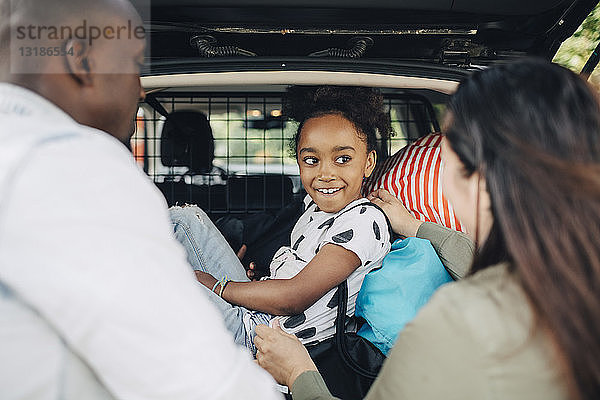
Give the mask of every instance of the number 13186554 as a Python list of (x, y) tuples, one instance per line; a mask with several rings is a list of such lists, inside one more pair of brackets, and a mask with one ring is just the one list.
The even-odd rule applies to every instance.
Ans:
[(74, 55), (73, 48), (70, 48), (67, 50), (60, 47), (19, 47), (18, 49), (20, 56), (25, 57), (42, 57), (63, 56), (67, 55), (72, 56)]

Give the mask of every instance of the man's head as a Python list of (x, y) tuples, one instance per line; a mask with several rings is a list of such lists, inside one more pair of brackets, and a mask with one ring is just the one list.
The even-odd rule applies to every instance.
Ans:
[(145, 35), (139, 15), (127, 0), (4, 0), (0, 0), (0, 50), (6, 54), (0, 54), (0, 81), (11, 82), (31, 89), (54, 103), (80, 123), (105, 131), (127, 144), (133, 132), (137, 103), (143, 95), (139, 78), (140, 69), (144, 58)]

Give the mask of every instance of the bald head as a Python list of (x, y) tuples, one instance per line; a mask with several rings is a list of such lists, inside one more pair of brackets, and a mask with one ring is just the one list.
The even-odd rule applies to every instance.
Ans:
[(0, 55), (0, 80), (26, 87), (53, 102), (80, 123), (103, 130), (127, 143), (131, 134), (138, 100), (141, 94), (139, 74), (144, 58), (145, 32), (140, 18), (134, 7), (126, 0), (0, 0), (0, 49), (6, 53)]
[(54, 24), (67, 23), (73, 19), (87, 19), (91, 22), (101, 22), (98, 18), (104, 16), (113, 16), (118, 15), (133, 18), (138, 15), (136, 10), (128, 0), (0, 0), (0, 9), (3, 17), (11, 17), (10, 21), (6, 18), (2, 18), (2, 23), (11, 23), (12, 25), (33, 24)]
[[(0, 59), (5, 64), (10, 60), (10, 65), (3, 65), (4, 69), (15, 74), (24, 73), (30, 74), (61, 71), (48, 71), (54, 56), (37, 56), (41, 49), (62, 48), (69, 39), (88, 40), (88, 46), (103, 39), (130, 38), (133, 33), (139, 38), (144, 38), (143, 28), (137, 12), (128, 0), (0, 0), (0, 40), (2, 52), (10, 52)], [(23, 49), (33, 49), (38, 51), (29, 52)], [(10, 80), (4, 76), (2, 80)]]

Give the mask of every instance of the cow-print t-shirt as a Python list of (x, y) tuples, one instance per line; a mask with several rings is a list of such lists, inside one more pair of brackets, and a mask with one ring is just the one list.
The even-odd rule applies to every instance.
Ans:
[[(349, 316), (354, 314), (356, 298), (365, 275), (371, 270), (380, 266), (383, 259), (390, 249), (390, 233), (387, 220), (382, 211), (364, 198), (353, 201), (337, 213), (329, 213), (321, 211), (307, 194), (305, 201), (306, 210), (295, 225), (291, 235), (291, 247), (284, 246), (277, 251), (270, 265), (270, 279), (287, 279), (293, 277), (305, 267), (324, 245), (331, 243), (341, 246), (357, 255), (362, 264), (348, 277), (348, 297), (347, 312)], [(304, 344), (320, 341), (334, 335), (337, 304), (337, 287), (336, 286), (301, 314), (280, 318), (280, 324), (286, 332), (295, 334)]]

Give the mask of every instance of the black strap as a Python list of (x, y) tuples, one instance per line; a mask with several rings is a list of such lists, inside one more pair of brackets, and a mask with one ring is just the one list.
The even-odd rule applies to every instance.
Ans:
[[(353, 359), (350, 355), (347, 347), (347, 343), (344, 339), (348, 296), (348, 285), (347, 280), (345, 280), (338, 285), (338, 298), (337, 311), (335, 339), (338, 352), (347, 366), (359, 375), (367, 378), (374, 379), (377, 377), (377, 373), (374, 373), (364, 368)], [(377, 208), (385, 217), (391, 241), (393, 233), (389, 219), (382, 209), (372, 202), (366, 201), (358, 204), (344, 211), (344, 213), (360, 206), (371, 206)]]
[(365, 369), (356, 362), (349, 354), (346, 341), (344, 339), (347, 307), (348, 293), (348, 284), (346, 279), (338, 287), (338, 303), (336, 323), (336, 334), (335, 332), (337, 350), (341, 357), (348, 367), (358, 374), (366, 378), (375, 379), (378, 373), (374, 373)]

